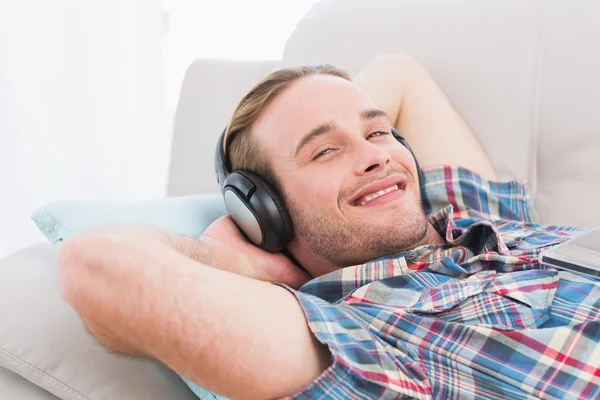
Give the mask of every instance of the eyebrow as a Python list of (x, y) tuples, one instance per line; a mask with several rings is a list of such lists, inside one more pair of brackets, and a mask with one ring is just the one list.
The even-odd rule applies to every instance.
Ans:
[(369, 120), (377, 118), (382, 118), (382, 117), (390, 121), (390, 119), (386, 112), (382, 110), (378, 109), (366, 109), (366, 110), (361, 111), (360, 116), (362, 120)]
[[(325, 122), (314, 128), (305, 134), (302, 139), (297, 146), (294, 152), (293, 158), (295, 159), (301, 150), (307, 145), (315, 139), (320, 136), (322, 136), (336, 129), (338, 127), (332, 122)], [(361, 120), (365, 121), (377, 118), (385, 118), (389, 121), (389, 116), (383, 110), (377, 109), (367, 109), (360, 112), (360, 116)]]
[(316, 138), (323, 135), (336, 129), (336, 125), (331, 122), (327, 122), (321, 124), (304, 135), (302, 139), (296, 148), (293, 159), (295, 159), (301, 150), (308, 144)]

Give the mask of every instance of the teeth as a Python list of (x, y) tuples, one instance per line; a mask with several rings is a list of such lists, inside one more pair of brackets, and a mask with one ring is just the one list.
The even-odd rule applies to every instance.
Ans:
[(380, 196), (388, 193), (395, 190), (399, 190), (397, 185), (393, 185), (385, 189), (380, 190), (374, 193), (367, 195), (362, 198), (362, 200), (359, 205), (363, 206), (369, 202), (370, 201)]

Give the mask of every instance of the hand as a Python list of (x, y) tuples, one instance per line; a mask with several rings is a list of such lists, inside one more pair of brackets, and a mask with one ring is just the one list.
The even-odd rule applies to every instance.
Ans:
[(200, 238), (211, 247), (218, 259), (224, 260), (236, 258), (240, 261), (236, 263), (219, 263), (218, 268), (263, 281), (284, 283), (293, 288), (298, 288), (312, 278), (306, 272), (297, 266), (282, 253), (271, 253), (261, 249), (248, 241), (229, 215), (218, 219), (210, 225)]

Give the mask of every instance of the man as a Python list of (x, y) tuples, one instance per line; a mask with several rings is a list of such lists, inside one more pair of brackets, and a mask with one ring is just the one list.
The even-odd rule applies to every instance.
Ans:
[[(598, 347), (600, 290), (597, 280), (542, 268), (536, 259), (541, 250), (581, 233), (574, 228), (533, 225), (526, 188), (515, 182), (496, 183), (493, 167), (468, 127), (422, 66), (408, 58), (389, 56), (376, 59), (350, 81), (343, 71), (327, 66), (278, 71), (264, 79), (243, 98), (228, 126), (224, 151), (234, 169), (248, 169), (260, 175), (280, 194), (291, 217), (295, 234), (285, 249), (290, 256), (266, 252), (248, 242), (229, 216), (218, 219), (199, 239), (179, 237), (147, 226), (115, 225), (96, 228), (64, 242), (58, 253), (63, 296), (81, 316), (92, 334), (107, 346), (121, 352), (157, 359), (193, 382), (230, 398), (259, 399), (292, 396), (299, 398), (592, 398), (600, 396)], [(412, 153), (389, 133), (395, 127), (408, 141), (424, 171), (422, 183)]]

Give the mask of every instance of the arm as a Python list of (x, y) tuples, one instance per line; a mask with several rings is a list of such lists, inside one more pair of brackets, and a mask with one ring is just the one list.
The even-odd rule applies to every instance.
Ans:
[(60, 282), (63, 296), (81, 316), (90, 330), (102, 343), (119, 351), (150, 357), (161, 361), (175, 371), (208, 389), (232, 398), (271, 398), (292, 394), (315, 379), (332, 362), (327, 348), (316, 340), (309, 329), (301, 307), (291, 293), (280, 287), (207, 266), (181, 254), (171, 240), (152, 228), (145, 231), (139, 227), (125, 228), (116, 225), (81, 234), (60, 245), (58, 257)]
[(408, 141), (422, 167), (444, 164), (464, 167), (478, 173), (486, 179), (493, 180), (497, 179), (492, 163), (470, 128), (435, 81), (424, 67), (416, 61), (403, 56), (388, 55), (376, 58), (354, 77), (353, 81), (370, 95), (373, 100), (389, 115), (393, 125)]
[(309, 280), (310, 276), (281, 253), (269, 253), (251, 244), (243, 235), (229, 215), (218, 218), (209, 226), (200, 238), (196, 238), (177, 235), (148, 225), (138, 224), (116, 224), (100, 226), (91, 231), (95, 235), (104, 235), (118, 239), (125, 237), (130, 241), (135, 237), (141, 244), (147, 240), (157, 241), (187, 257), (197, 262), (213, 267), (262, 281), (283, 283), (297, 289)]

